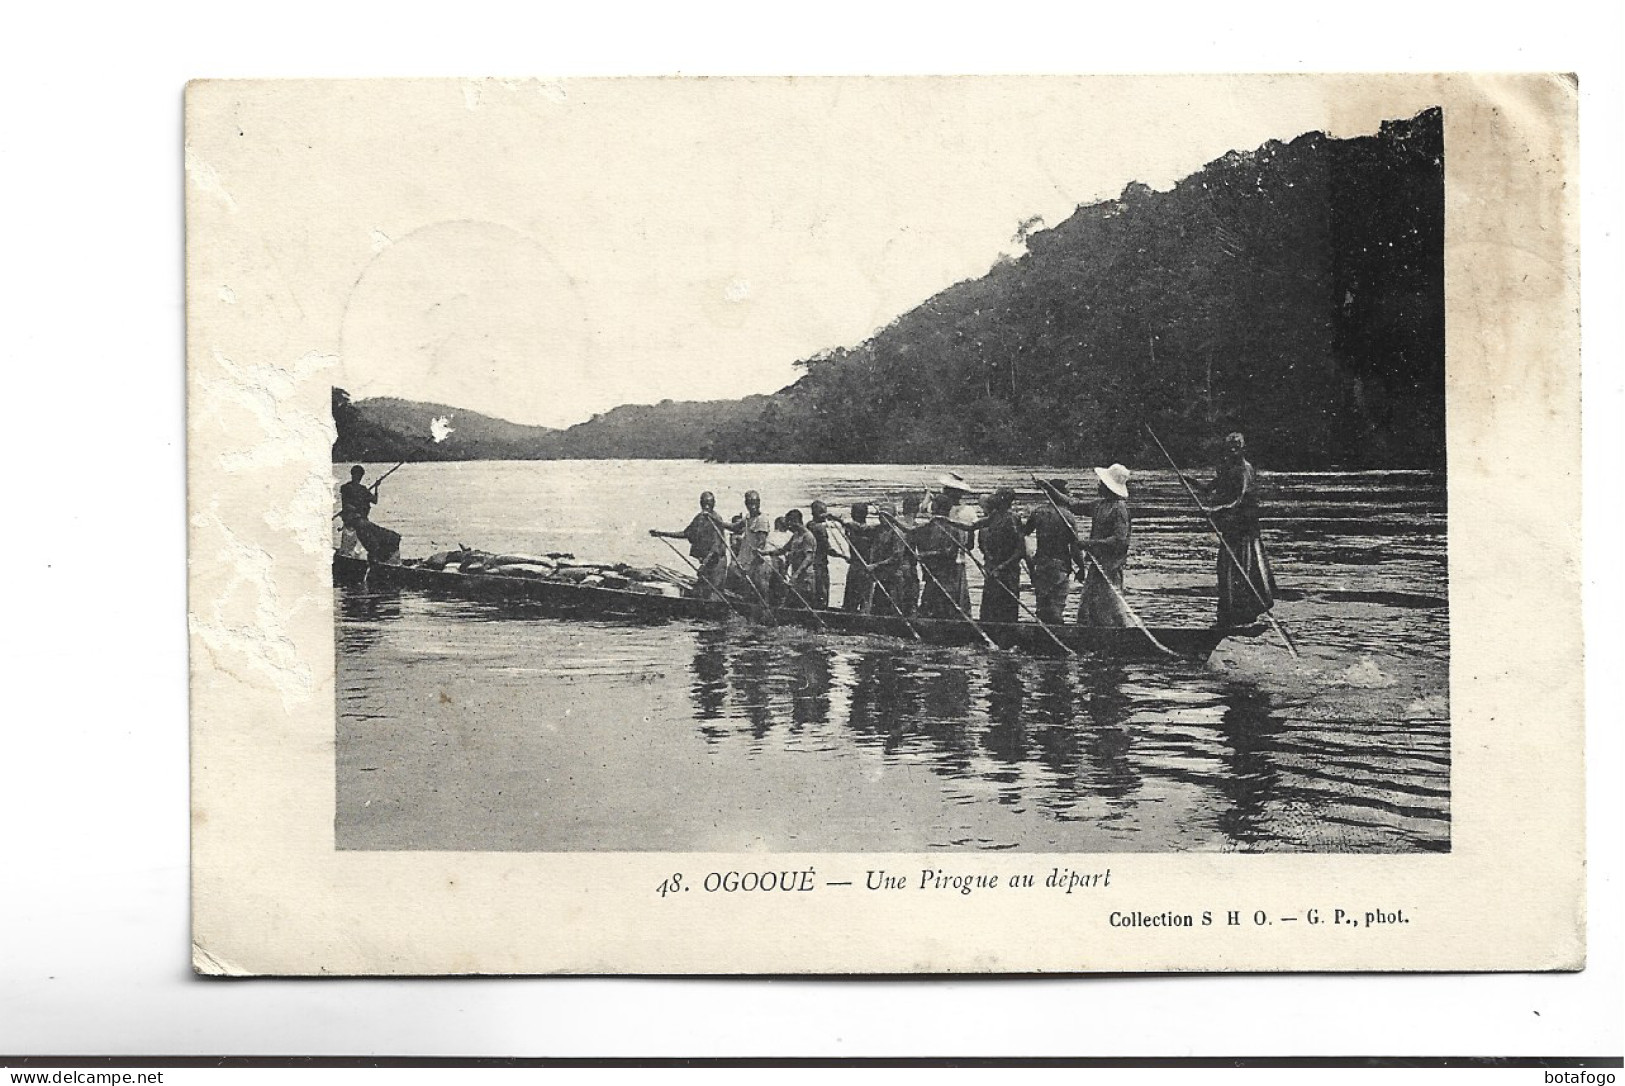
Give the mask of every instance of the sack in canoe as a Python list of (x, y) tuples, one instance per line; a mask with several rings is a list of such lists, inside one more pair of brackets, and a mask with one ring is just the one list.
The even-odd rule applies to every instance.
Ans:
[(509, 563), (488, 567), (488, 572), (501, 576), (510, 576), (525, 577), (533, 579), (554, 579), (555, 571), (553, 567), (544, 565), (515, 563)]

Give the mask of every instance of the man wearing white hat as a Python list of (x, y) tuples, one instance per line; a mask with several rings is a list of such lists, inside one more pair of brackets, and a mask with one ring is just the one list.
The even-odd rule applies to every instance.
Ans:
[(1120, 463), (1094, 470), (1099, 482), (1098, 497), (1093, 511), (1089, 538), (1079, 544), (1089, 557), (1084, 560), (1083, 583), (1077, 623), (1082, 626), (1121, 627), (1129, 625), (1129, 617), (1122, 600), (1123, 578), (1130, 543), (1131, 521), (1127, 502), (1130, 471)]

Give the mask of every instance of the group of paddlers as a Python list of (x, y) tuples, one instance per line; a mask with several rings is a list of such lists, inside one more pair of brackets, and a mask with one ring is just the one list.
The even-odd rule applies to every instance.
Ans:
[[(649, 530), (653, 537), (686, 540), (697, 578), (693, 593), (706, 598), (729, 598), (774, 608), (828, 609), (831, 596), (831, 558), (847, 562), (843, 610), (913, 618), (973, 620), (967, 566), (977, 565), (984, 579), (977, 618), (983, 623), (1018, 622), (1023, 611), (1046, 626), (1063, 623), (1075, 573), (1082, 587), (1075, 622), (1083, 626), (1112, 627), (1137, 624), (1123, 593), (1123, 575), (1130, 549), (1129, 468), (1115, 464), (1093, 470), (1097, 485), (1093, 501), (1074, 499), (1067, 479), (1035, 480), (1043, 502), (1024, 514), (1015, 509), (1015, 491), (998, 486), (975, 503), (973, 488), (956, 472), (938, 477), (936, 489), (890, 501), (852, 503), (846, 516), (818, 500), (773, 519), (763, 513), (759, 492), (746, 491), (743, 514), (724, 520), (710, 491), (700, 494), (700, 510), (682, 531)], [(1242, 434), (1228, 435), (1219, 468), (1199, 499), (1220, 535), (1218, 623), (1227, 627), (1246, 625), (1273, 606), (1275, 583), (1259, 534), (1258, 475), (1246, 458)], [(1033, 586), (1037, 609), (1029, 608), (1020, 595), (1023, 568)], [(1080, 516), (1088, 516), (1088, 532), (1081, 531)]]
[[(1138, 623), (1124, 596), (1123, 576), (1130, 549), (1129, 468), (1115, 464), (1093, 470), (1097, 485), (1093, 501), (1075, 499), (1066, 479), (1034, 480), (1043, 502), (1024, 514), (1015, 509), (1015, 490), (1001, 485), (974, 502), (975, 491), (957, 472), (939, 476), (936, 489), (890, 501), (852, 503), (846, 516), (818, 500), (773, 519), (764, 514), (758, 491), (744, 493), (744, 512), (726, 521), (717, 513), (712, 492), (701, 493), (699, 511), (681, 532), (650, 530), (651, 536), (686, 540), (696, 576), (694, 595), (768, 606), (828, 609), (831, 597), (831, 558), (847, 562), (842, 609), (880, 615), (973, 621), (966, 567), (976, 565), (984, 578), (978, 617), (981, 623), (1012, 623), (1026, 616), (1049, 626), (1063, 623), (1075, 574), (1082, 587), (1075, 621), (1082, 626), (1117, 627)], [(1203, 488), (1181, 475), (1221, 538), (1218, 559), (1218, 625), (1245, 626), (1273, 606), (1275, 582), (1259, 533), (1258, 474), (1246, 458), (1242, 434), (1227, 436), (1214, 478)], [(401, 535), (371, 522), (370, 511), (389, 472), (368, 486), (359, 464), (340, 490), (341, 552), (352, 555), (358, 541), (372, 562), (397, 562)], [(1021, 570), (1027, 570), (1037, 606), (1030, 609), (1021, 596)]]

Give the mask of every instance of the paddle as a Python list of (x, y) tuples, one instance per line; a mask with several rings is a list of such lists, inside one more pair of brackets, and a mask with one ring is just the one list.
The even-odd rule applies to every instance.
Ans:
[[(727, 592), (726, 586), (729, 573), (738, 567), (738, 561), (730, 541), (717, 521), (707, 519), (723, 550), (725, 571), (724, 576), (724, 587), (720, 590), (726, 598)], [(770, 625), (776, 625), (776, 618), (772, 606), (762, 594), (749, 574), (741, 572), (740, 576), (748, 583), (767, 611), (767, 620)]]
[[(650, 534), (659, 539), (688, 564), (694, 570), (696, 577), (696, 585), (703, 584), (708, 584), (699, 566), (693, 562), (692, 558), (684, 553), (667, 538), (658, 534), (652, 529)], [(717, 594), (733, 613), (742, 619), (746, 617), (737, 610), (729, 599), (725, 591), (718, 590)]]
[(932, 581), (962, 619), (972, 627), (989, 648), (997, 650), (999, 646), (960, 606), (952, 594), (946, 589), (917, 552), (908, 542), (906, 538), (890, 519), (882, 518), (883, 523), (887, 525), (902, 545), (914, 558), (920, 570)]
[[(873, 587), (879, 590), (905, 625), (916, 641), (922, 640), (921, 636), (896, 600), (886, 589), (872, 567), (862, 556), (854, 544), (851, 548), (850, 558), (856, 560), (869, 576)], [(843, 535), (846, 531), (846, 525), (838, 520), (835, 522), (842, 525)], [(877, 513), (877, 517), (884, 516)]]
[(1149, 424), (1143, 426), (1180, 480), (1190, 498), (1203, 515), (1222, 548), (1263, 609), (1262, 613), (1269, 624), (1274, 628), (1295, 658), (1301, 658), (1301, 654), (1285, 628), (1276, 620), (1271, 612), (1271, 603), (1265, 599), (1219, 529), (1210, 512), (1204, 505), (1189, 482)]
[(407, 461), (403, 461), (398, 463), (382, 476), (377, 479), (370, 485), (370, 489), (376, 494), (382, 482), (386, 480), (403, 466)]
[[(741, 569), (740, 574), (767, 611), (769, 625), (777, 625), (776, 613), (772, 605), (755, 582), (749, 571)], [(738, 566), (737, 557), (727, 546), (724, 540), (725, 551), (730, 561), (730, 569)], [(713, 524), (720, 537), (722, 531)]]
[[(380, 484), (401, 468), (407, 461), (403, 461), (398, 463), (382, 476), (369, 485), (368, 489), (370, 489), (376, 497)], [(340, 512), (333, 514), (332, 519), (339, 519), (342, 515), (342, 509)]]
[[(997, 580), (967, 546), (954, 537), (954, 541), (961, 551), (974, 562), (982, 573), (985, 580), (995, 584), (1007, 594), (1012, 595), (1017, 605), (1038, 623), (1051, 640), (1069, 656), (1076, 657), (1077, 653), (1054, 633), (1046, 623), (1024, 603), (1020, 596), (1019, 591), (1013, 592), (1001, 582)], [(1019, 554), (1001, 564), (1000, 569), (1023, 556)], [(1019, 570), (1017, 576), (1019, 581)]]
[(784, 584), (808, 612), (812, 614), (821, 632), (828, 632), (827, 626), (817, 610), (796, 588), (793, 582), (790, 571), (786, 569), (783, 576)]
[[(1085, 548), (1083, 552), (1096, 574), (1101, 578), (1135, 626), (1144, 634), (1151, 644), (1165, 654), (1171, 656), (1179, 655), (1158, 640), (1133, 609), (1108, 576), (1093, 554)], [(1052, 507), (1064, 524), (1067, 520), (1048, 487), (1039, 481), (1036, 476), (1031, 476), (1034, 483), (1046, 497)]]

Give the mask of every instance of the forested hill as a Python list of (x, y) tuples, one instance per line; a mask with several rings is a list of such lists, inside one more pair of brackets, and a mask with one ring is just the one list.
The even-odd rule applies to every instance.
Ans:
[(1130, 183), (1118, 199), (1081, 207), (1061, 224), (1026, 236), (1026, 253), (937, 295), (860, 344), (802, 361), (805, 375), (750, 415), (717, 429), (711, 455), (727, 460), (966, 463), (1161, 464), (1142, 426), (1148, 423), (1187, 461), (1205, 456), (1218, 435), (1245, 430), (1256, 461), (1270, 468), (1442, 466), (1444, 457), (1443, 135), (1440, 109), (1385, 123), (1376, 136), (1339, 140), (1315, 133), (1222, 157), (1163, 193)]
[[(444, 404), (379, 397), (354, 401), (344, 389), (334, 388), (332, 408), (338, 437), (333, 448), (333, 460), (378, 462), (413, 461), (564, 459), (703, 459), (716, 425), (760, 412), (766, 397), (752, 397), (741, 401), (689, 402), (664, 401), (657, 405), (622, 405), (566, 430), (518, 424)], [(438, 441), (431, 427), (435, 419), (445, 420)]]

